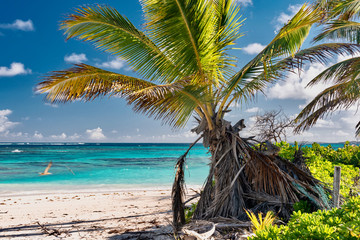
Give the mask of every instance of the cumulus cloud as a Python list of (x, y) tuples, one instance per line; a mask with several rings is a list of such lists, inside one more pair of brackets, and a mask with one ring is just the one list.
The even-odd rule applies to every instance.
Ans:
[(86, 130), (86, 134), (88, 135), (89, 139), (94, 140), (102, 140), (106, 139), (106, 137), (103, 133), (103, 130), (99, 127), (98, 128), (92, 129), (90, 129)]
[(253, 4), (252, 0), (234, 0), (242, 6), (245, 7), (250, 5), (254, 5)]
[(30, 20), (25, 21), (18, 19), (16, 19), (13, 23), (1, 24), (0, 23), (0, 28), (3, 29), (21, 30), (22, 31), (34, 31), (35, 29), (32, 20), (28, 19)]
[(6, 110), (0, 110), (0, 133), (4, 133), (6, 132), (13, 127), (18, 124), (20, 124), (17, 122), (13, 122), (8, 119), (8, 117), (11, 113), (12, 115), (12, 111), (8, 109), (4, 109)]
[(64, 61), (68, 63), (79, 63), (84, 62), (88, 60), (85, 54), (83, 53), (78, 54), (74, 53), (73, 53), (69, 55), (67, 55), (64, 57)]
[(31, 72), (31, 70), (29, 69), (25, 69), (24, 64), (16, 62), (12, 62), (14, 63), (11, 63), (10, 68), (4, 66), (0, 66), (0, 77), (10, 77), (22, 74), (30, 74)]
[(333, 121), (332, 120), (318, 119), (316, 123), (317, 124), (313, 126), (315, 127), (320, 128), (334, 128), (335, 125)]
[(68, 136), (64, 133), (63, 133), (59, 135), (51, 135), (50, 138), (54, 140), (65, 140), (67, 137)]
[(34, 139), (39, 140), (43, 139), (44, 138), (43, 134), (42, 134), (37, 131), (36, 130), (33, 136)]
[(257, 54), (261, 52), (266, 46), (259, 43), (254, 43), (250, 44), (243, 48), (242, 49), (245, 53), (250, 54)]
[(275, 30), (277, 31), (281, 29), (295, 14), (299, 11), (302, 5), (301, 4), (298, 4), (294, 5), (290, 5), (287, 10), (286, 12), (281, 12), (279, 16), (275, 19)]
[(252, 107), (254, 108), (250, 108), (245, 111), (245, 112), (252, 113), (256, 113), (260, 111), (261, 109), (258, 107)]
[(118, 70), (124, 67), (125, 65), (125, 61), (121, 59), (118, 57), (116, 57), (116, 58), (110, 61), (101, 63), (102, 64), (97, 64), (98, 67), (100, 67), (112, 69)]
[(289, 74), (285, 80), (281, 82), (276, 83), (274, 86), (270, 87), (267, 91), (267, 96), (271, 99), (303, 99), (307, 101), (311, 100), (319, 93), (324, 89), (331, 85), (325, 84), (320, 83), (310, 88), (305, 88), (308, 83), (321, 72), (327, 67), (319, 63), (314, 63), (309, 66), (304, 71), (299, 74), (293, 73)]
[(73, 141), (76, 140), (77, 140), (82, 136), (76, 133), (74, 133), (74, 134), (68, 137), (68, 139)]

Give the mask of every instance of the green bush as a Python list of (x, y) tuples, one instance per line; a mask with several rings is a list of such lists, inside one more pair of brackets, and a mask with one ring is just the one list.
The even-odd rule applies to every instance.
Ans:
[(319, 240), (324, 239), (328, 240), (343, 239), (360, 239), (360, 197), (351, 197), (340, 209), (333, 208), (332, 210), (324, 211), (326, 210), (309, 213), (303, 213), (299, 211), (294, 211), (290, 220), (286, 226), (270, 226), (264, 230), (256, 232), (256, 236), (248, 239), (259, 240), (272, 239), (277, 240), (300, 239), (317, 239)]
[[(359, 170), (360, 146), (351, 146), (347, 141), (343, 148), (333, 149), (330, 145), (325, 147), (320, 145), (317, 143), (313, 143), (311, 147), (303, 147), (302, 150), (306, 159), (306, 164), (310, 170), (313, 176), (323, 182), (327, 187), (332, 188), (334, 167), (339, 165), (341, 168), (341, 179), (340, 192), (344, 197), (348, 197), (351, 189), (353, 193), (359, 191), (354, 184), (354, 178), (359, 176)], [(278, 156), (291, 160), (293, 160), (295, 152), (298, 148), (297, 144), (293, 146), (286, 142), (276, 143), (281, 148)]]

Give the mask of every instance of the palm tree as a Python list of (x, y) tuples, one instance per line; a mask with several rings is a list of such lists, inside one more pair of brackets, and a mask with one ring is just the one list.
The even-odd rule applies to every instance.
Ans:
[[(290, 206), (301, 198), (308, 198), (321, 209), (328, 206), (320, 183), (309, 175), (291, 163), (275, 155), (268, 155), (254, 148), (250, 139), (241, 138), (239, 132), (244, 126), (242, 119), (234, 125), (224, 119), (224, 114), (230, 111), (231, 104), (236, 102), (241, 104), (253, 100), (257, 92), (262, 92), (266, 86), (282, 76), (283, 71), (292, 71), (304, 61), (324, 61), (327, 57), (339, 53), (356, 51), (356, 46), (343, 44), (327, 44), (308, 50), (300, 50), (301, 45), (307, 36), (312, 25), (321, 20), (321, 16), (309, 6), (304, 5), (294, 17), (284, 26), (264, 49), (240, 70), (236, 70), (235, 59), (230, 53), (231, 47), (241, 35), (239, 31), (243, 20), (238, 16), (239, 8), (230, 0), (142, 0), (141, 2), (146, 22), (143, 30), (139, 30), (126, 18), (110, 7), (97, 5), (80, 7), (60, 24), (68, 38), (76, 38), (90, 42), (100, 49), (124, 59), (142, 78), (137, 78), (103, 70), (86, 64), (79, 64), (70, 69), (50, 73), (38, 86), (38, 90), (51, 102), (69, 102), (80, 99), (86, 101), (107, 95), (123, 97), (138, 112), (160, 119), (174, 127), (183, 127), (192, 116), (200, 123), (193, 131), (197, 133), (211, 154), (210, 172), (205, 184), (195, 213), (194, 218), (210, 218), (218, 216), (242, 218), (246, 216), (244, 208), (257, 210), (274, 209), (286, 217)], [(183, 184), (183, 167), (187, 152), (178, 160), (176, 177), (173, 189), (173, 201), (174, 223), (184, 222)]]
[[(325, 116), (330, 113), (340, 109), (347, 109), (355, 104), (359, 104), (360, 94), (360, 57), (353, 57), (337, 63), (329, 67), (309, 82), (308, 86), (312, 86), (320, 82), (333, 84), (321, 92), (303, 109), (296, 119), (299, 123), (295, 130), (297, 133), (307, 129), (316, 124), (317, 120)], [(324, 13), (322, 21), (324, 28), (322, 32), (314, 38), (315, 42), (326, 40), (345, 40), (356, 44), (360, 44), (360, 24), (358, 21), (360, 14), (360, 1), (356, 0), (317, 0), (317, 6), (324, 9)], [(356, 136), (360, 136), (360, 120), (356, 126)]]

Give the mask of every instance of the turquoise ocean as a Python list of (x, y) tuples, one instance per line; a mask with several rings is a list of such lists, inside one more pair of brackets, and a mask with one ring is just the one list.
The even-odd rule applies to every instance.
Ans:
[[(0, 193), (19, 190), (70, 189), (119, 187), (124, 188), (171, 187), (175, 174), (174, 167), (178, 158), (187, 150), (190, 144), (128, 143), (0, 143)], [(187, 185), (203, 185), (209, 170), (209, 152), (200, 144), (196, 144), (188, 154), (185, 176)], [(52, 175), (40, 176), (39, 172), (43, 171), (51, 160), (53, 164), (49, 171)], [(344, 144), (330, 144), (335, 148), (342, 147)]]
[[(175, 174), (175, 165), (178, 157), (182, 155), (188, 148), (190, 144), (114, 143), (0, 143), (0, 191), (56, 189), (101, 188), (112, 187), (132, 188), (155, 187), (171, 187)], [(209, 155), (206, 149), (200, 144), (196, 144), (188, 154), (185, 176), (187, 185), (202, 185), (205, 180), (209, 170)], [(49, 171), (52, 175), (40, 176), (39, 172), (43, 171), (51, 160), (53, 164)]]

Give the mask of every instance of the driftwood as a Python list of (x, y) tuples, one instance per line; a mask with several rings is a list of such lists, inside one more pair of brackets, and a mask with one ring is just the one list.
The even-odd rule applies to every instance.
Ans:
[(65, 233), (67, 235), (69, 234), (68, 231), (61, 231), (58, 229), (53, 228), (49, 228), (44, 225), (43, 225), (38, 222), (36, 222), (40, 227), (42, 231), (50, 236), (55, 236), (57, 237), (63, 233)]
[(213, 222), (203, 221), (196, 221), (182, 228), (182, 231), (186, 234), (190, 236), (196, 237), (197, 240), (207, 240), (214, 234), (216, 227), (214, 223)]
[(209, 221), (203, 220), (195, 220), (186, 225), (182, 228), (182, 232), (186, 235), (192, 236), (199, 240), (211, 239), (216, 230), (218, 235), (220, 232), (224, 233), (228, 233), (233, 231), (237, 232), (241, 229), (247, 231), (252, 226), (251, 222), (244, 222), (234, 219), (230, 219), (218, 217), (220, 218), (215, 218), (207, 220)]

